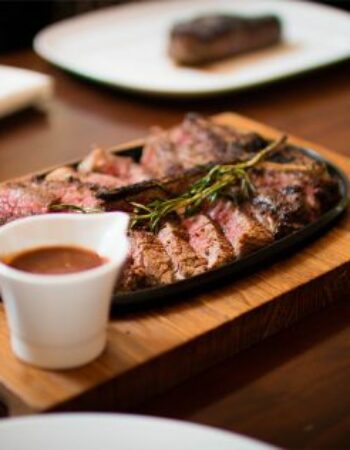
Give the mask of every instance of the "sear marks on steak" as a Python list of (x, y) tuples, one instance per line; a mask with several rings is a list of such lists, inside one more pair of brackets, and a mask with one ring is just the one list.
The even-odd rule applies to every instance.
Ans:
[(254, 169), (251, 177), (258, 193), (263, 193), (267, 188), (270, 192), (274, 191), (281, 194), (279, 203), (284, 204), (290, 204), (289, 194), (295, 195), (297, 191), (300, 201), (303, 196), (304, 208), (308, 208), (309, 221), (314, 220), (339, 199), (339, 189), (337, 181), (331, 178), (322, 163), (313, 160), (306, 155), (300, 154), (297, 162), (296, 159), (287, 163), (263, 163), (260, 169)]
[(129, 260), (123, 272), (120, 284), (121, 290), (132, 290), (171, 283), (175, 281), (175, 275), (171, 260), (164, 249), (161, 243), (153, 233), (143, 230), (131, 230), (130, 235), (131, 251)]
[(201, 256), (197, 255), (189, 243), (189, 237), (186, 229), (184, 228), (179, 220), (171, 220), (164, 223), (158, 233), (157, 236), (171, 260), (174, 268), (176, 280), (179, 280), (192, 277), (205, 271), (207, 268), (206, 260)]
[(234, 15), (220, 14), (212, 14), (198, 17), (177, 24), (171, 29), (168, 51), (169, 55), (176, 63), (184, 65), (199, 65), (218, 60), (237, 54), (262, 48), (278, 43), (281, 39), (281, 24), (279, 20), (276, 16), (268, 15), (259, 17), (251, 18)]
[(207, 260), (207, 269), (212, 269), (220, 266), (234, 259), (233, 249), (220, 228), (210, 217), (205, 214), (196, 214), (196, 215), (183, 219), (183, 223), (187, 230), (189, 237), (189, 243), (198, 255)]
[(284, 236), (304, 226), (312, 220), (312, 214), (307, 204), (305, 196), (302, 190), (299, 186), (287, 186), (278, 191), (269, 188), (261, 189), (257, 195), (252, 200), (252, 212), (259, 222), (269, 229), (276, 239)]
[(232, 201), (218, 200), (214, 206), (210, 207), (208, 212), (210, 217), (220, 225), (226, 237), (231, 244), (234, 250), (235, 256), (239, 258), (273, 242), (273, 234), (255, 218), (253, 213), (249, 204), (235, 205)]
[(186, 116), (182, 124), (168, 131), (159, 130), (146, 141), (141, 161), (142, 165), (157, 178), (175, 175), (199, 165), (204, 165), (215, 162), (235, 162), (249, 158), (250, 154), (263, 148), (266, 142), (254, 133), (239, 133), (235, 129), (216, 124), (196, 114), (191, 113)]

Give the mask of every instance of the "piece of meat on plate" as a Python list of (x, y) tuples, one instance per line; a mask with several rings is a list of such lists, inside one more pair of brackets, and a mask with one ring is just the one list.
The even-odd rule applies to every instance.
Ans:
[(42, 189), (39, 187), (34, 185), (29, 181), (25, 182), (17, 182), (2, 184), (0, 187), (0, 224), (3, 224), (15, 219), (28, 216), (47, 213), (50, 204), (55, 200), (55, 196), (51, 193)]
[(189, 238), (187, 230), (182, 225), (180, 220), (167, 220), (161, 227), (157, 235), (158, 238), (171, 260), (175, 271), (175, 277), (179, 280), (185, 279), (202, 273), (206, 270), (207, 266), (205, 258), (196, 254), (189, 242)]
[(208, 213), (211, 218), (219, 224), (228, 240), (232, 245), (236, 257), (240, 258), (254, 251), (271, 243), (274, 239), (272, 233), (254, 217), (249, 204), (237, 205), (229, 200), (218, 200), (214, 205), (210, 207)]
[(56, 182), (65, 181), (70, 182), (79, 181), (84, 184), (92, 188), (98, 189), (102, 188), (107, 190), (111, 189), (115, 189), (125, 185), (126, 182), (117, 177), (110, 175), (95, 172), (83, 173), (79, 173), (71, 167), (67, 166), (63, 166), (55, 169), (45, 176), (45, 181), (52, 181)]
[(183, 222), (188, 231), (190, 244), (197, 254), (207, 260), (207, 268), (210, 269), (218, 267), (234, 259), (233, 249), (220, 228), (209, 216), (200, 213), (184, 219)]
[(199, 165), (204, 165), (215, 162), (235, 162), (246, 159), (251, 155), (265, 146), (266, 142), (254, 133), (242, 133), (231, 127), (220, 125), (197, 114), (192, 113), (187, 115), (181, 124), (167, 131), (157, 130), (146, 142), (143, 151), (141, 163), (148, 171), (158, 178), (176, 175), (183, 171)]
[(120, 285), (122, 290), (128, 291), (142, 288), (168, 284), (175, 281), (175, 275), (171, 260), (160, 242), (154, 234), (148, 231), (140, 229), (130, 230), (130, 241), (131, 247), (130, 256), (122, 275)]
[(249, 17), (225, 14), (209, 14), (178, 23), (171, 30), (168, 51), (169, 55), (177, 64), (184, 65), (199, 65), (214, 61), (223, 59), (230, 56), (270, 46), (280, 42), (281, 38), (281, 22), (276, 16), (268, 15), (257, 17)]
[(126, 184), (131, 184), (144, 181), (149, 179), (149, 175), (142, 166), (134, 161), (131, 157), (114, 155), (100, 148), (96, 148), (90, 152), (88, 156), (84, 158), (78, 166), (78, 172), (86, 174), (93, 172), (96, 172), (117, 177), (124, 181)]

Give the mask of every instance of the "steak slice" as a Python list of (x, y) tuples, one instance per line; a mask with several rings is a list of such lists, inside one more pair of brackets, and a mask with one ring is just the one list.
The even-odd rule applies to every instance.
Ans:
[(122, 290), (127, 291), (167, 284), (171, 283), (175, 281), (175, 275), (171, 260), (165, 251), (161, 243), (153, 233), (142, 230), (131, 230), (130, 234), (131, 252), (129, 260), (124, 270), (121, 278), (120, 287)]
[(60, 203), (82, 207), (88, 207), (93, 208), (102, 205), (102, 201), (96, 197), (96, 192), (88, 186), (83, 184), (78, 180), (56, 181), (48, 181), (44, 180), (37, 185), (39, 189), (50, 194), (56, 203)]
[(0, 224), (4, 224), (15, 219), (33, 215), (48, 213), (48, 206), (55, 200), (55, 196), (51, 193), (41, 189), (37, 186), (33, 185), (29, 182), (10, 183), (2, 184), (0, 187)]
[(237, 205), (228, 200), (218, 200), (215, 205), (210, 208), (208, 212), (210, 217), (219, 224), (228, 240), (232, 245), (236, 257), (240, 258), (256, 250), (269, 244), (273, 241), (273, 234), (255, 218), (252, 212), (249, 204)]
[(181, 173), (183, 167), (178, 158), (177, 152), (174, 143), (170, 140), (168, 132), (158, 128), (154, 128), (151, 133), (150, 137), (147, 138), (142, 152), (141, 163), (144, 168), (155, 178), (161, 178), (165, 176), (172, 176)]
[(240, 133), (231, 127), (219, 125), (197, 114), (192, 113), (187, 115), (180, 125), (167, 131), (158, 130), (145, 143), (141, 160), (142, 165), (157, 178), (177, 175), (181, 172), (199, 165), (204, 165), (215, 162), (235, 162), (248, 158), (251, 153), (263, 148), (266, 142), (255, 133)]
[(150, 179), (149, 175), (141, 165), (135, 162), (131, 157), (123, 156), (118, 156), (110, 153), (99, 148), (96, 148), (86, 157), (81, 162), (78, 167), (78, 172), (85, 174), (88, 174), (92, 172), (96, 172), (120, 178), (125, 184), (131, 184), (140, 182)]
[(206, 260), (202, 257), (196, 254), (188, 241), (189, 237), (187, 231), (182, 225), (180, 221), (175, 220), (173, 221), (166, 221), (162, 226), (157, 235), (165, 250), (171, 259), (175, 272), (175, 276), (177, 280), (188, 278), (199, 274), (205, 271), (207, 267)]
[[(298, 205), (292, 206), (292, 210), (298, 209), (301, 211), (307, 209), (310, 220), (314, 220), (327, 210), (339, 200), (340, 196), (338, 182), (330, 176), (324, 164), (311, 158), (294, 148), (287, 148), (278, 155), (278, 163), (269, 161), (263, 162), (259, 168), (253, 169), (251, 177), (258, 193), (263, 195), (267, 192), (269, 196), (278, 197), (278, 204), (285, 205), (289, 208), (295, 200)], [(297, 199), (289, 198), (298, 195)]]
[(233, 248), (226, 238), (219, 226), (206, 215), (204, 214), (195, 214), (197, 215), (184, 219), (183, 222), (189, 234), (189, 242), (192, 247), (199, 256), (207, 260), (207, 268), (210, 269), (218, 267), (234, 259)]
[(281, 24), (279, 20), (276, 16), (269, 15), (249, 18), (241, 16), (224, 14), (210, 14), (179, 23), (174, 26), (171, 31), (168, 51), (169, 55), (176, 63), (184, 65), (198, 65), (222, 59), (232, 55), (254, 50), (275, 44), (281, 40)]
[(276, 239), (280, 238), (302, 227), (313, 220), (313, 214), (308, 205), (303, 190), (300, 186), (287, 186), (278, 191), (267, 188), (262, 188), (252, 200), (252, 206), (251, 210), (260, 223), (270, 230)]
[(46, 181), (74, 181), (78, 180), (83, 184), (85, 184), (93, 189), (97, 189), (101, 188), (106, 189), (115, 189), (125, 185), (125, 181), (124, 181), (117, 177), (110, 175), (94, 172), (89, 173), (85, 174), (83, 173), (79, 173), (71, 167), (67, 166), (63, 166), (54, 170), (48, 174), (45, 178)]

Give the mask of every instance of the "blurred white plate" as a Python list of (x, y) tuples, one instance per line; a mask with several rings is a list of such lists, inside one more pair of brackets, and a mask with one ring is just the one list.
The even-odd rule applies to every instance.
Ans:
[(50, 77), (40, 73), (28, 70), (7, 66), (0, 65), (0, 118), (23, 108), (30, 106), (35, 106), (44, 107), (48, 99), (51, 98), (53, 90), (53, 83)]
[(61, 414), (12, 419), (5, 419), (0, 422), (0, 448), (8, 450), (136, 450), (144, 449), (166, 450), (272, 450), (273, 447), (239, 435), (218, 430), (211, 428), (178, 421), (150, 417), (118, 414)]
[[(45, 59), (73, 73), (98, 82), (131, 90), (165, 95), (204, 95), (237, 90), (272, 81), (330, 64), (350, 57), (350, 14), (329, 7), (293, 0), (175, 0), (159, 2), (147, 2), (113, 7), (79, 16), (50, 26), (39, 33), (34, 40), (34, 48)], [(283, 20), (285, 43), (268, 49), (230, 58), (204, 69), (185, 68), (174, 65), (166, 53), (168, 32), (174, 22), (207, 12), (224, 12), (251, 15), (270, 13), (276, 14)]]

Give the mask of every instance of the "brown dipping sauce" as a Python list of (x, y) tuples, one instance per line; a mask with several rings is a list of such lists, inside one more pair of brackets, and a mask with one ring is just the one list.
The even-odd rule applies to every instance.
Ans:
[(29, 250), (4, 258), (3, 261), (9, 266), (19, 270), (36, 274), (58, 275), (75, 273), (92, 269), (100, 266), (108, 261), (96, 253), (90, 250), (84, 248), (69, 246), (51, 246), (49, 247), (41, 247)]

